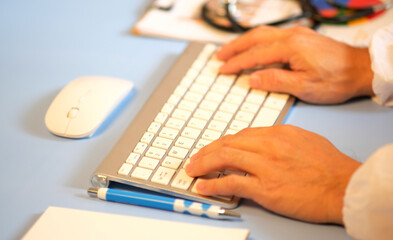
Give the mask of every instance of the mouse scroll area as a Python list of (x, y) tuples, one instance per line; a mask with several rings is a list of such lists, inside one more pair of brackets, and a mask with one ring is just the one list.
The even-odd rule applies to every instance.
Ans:
[(79, 108), (75, 107), (72, 107), (68, 113), (67, 116), (67, 118), (73, 119), (76, 118), (79, 112)]

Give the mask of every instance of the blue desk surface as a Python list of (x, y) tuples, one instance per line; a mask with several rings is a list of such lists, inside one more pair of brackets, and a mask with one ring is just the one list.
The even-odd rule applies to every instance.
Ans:
[[(86, 194), (91, 174), (122, 134), (151, 93), (187, 45), (184, 41), (157, 39), (131, 35), (130, 29), (147, 7), (149, 1), (116, 1), (90, 0), (80, 1), (16, 0), (0, 2), (0, 111), (0, 140), (0, 239), (18, 239), (22, 237), (48, 206), (55, 206), (169, 220), (218, 226), (248, 228), (251, 232), (250, 239), (349, 239), (342, 226), (310, 224), (290, 219), (270, 213), (249, 200), (244, 200), (238, 210), (243, 216), (242, 221), (220, 221), (140, 207), (112, 203), (90, 199)], [(103, 75), (127, 79), (134, 82), (137, 91), (134, 97), (110, 123), (107, 127), (90, 139), (72, 140), (57, 137), (49, 133), (44, 124), (44, 116), (49, 105), (61, 88), (74, 78), (88, 75)], [(341, 105), (327, 106), (318, 106), (297, 102), (287, 119), (287, 122), (316, 132), (328, 138), (341, 150), (362, 162), (380, 146), (393, 141), (393, 110), (379, 106), (369, 99), (361, 99)]]

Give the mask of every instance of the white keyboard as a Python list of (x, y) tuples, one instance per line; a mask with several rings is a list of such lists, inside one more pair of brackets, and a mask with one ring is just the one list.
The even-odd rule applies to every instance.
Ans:
[(207, 197), (198, 195), (195, 186), (199, 180), (209, 178), (219, 178), (231, 174), (244, 174), (230, 171), (215, 172), (199, 178), (189, 177), (185, 172), (184, 168), (192, 155), (200, 149), (215, 140), (227, 134), (234, 134), (247, 127), (265, 127), (280, 123), (293, 102), (293, 97), (286, 94), (274, 93), (253, 89), (248, 85), (249, 75), (245, 74), (235, 75), (221, 75), (217, 72), (223, 63), (216, 58), (215, 53), (217, 46), (208, 44), (202, 47), (198, 45), (202, 50), (195, 59), (164, 103), (155, 102), (161, 106), (160, 111), (156, 111), (154, 117), (144, 129), (138, 140), (129, 151), (122, 161), (118, 161), (119, 166), (115, 173), (105, 174), (97, 170), (92, 185), (108, 185), (108, 181), (115, 181), (203, 202), (218, 204), (227, 207), (235, 207), (240, 199), (232, 196), (219, 196)]

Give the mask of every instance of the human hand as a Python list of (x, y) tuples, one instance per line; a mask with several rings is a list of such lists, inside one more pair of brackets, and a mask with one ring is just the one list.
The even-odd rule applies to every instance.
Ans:
[(226, 62), (219, 71), (224, 74), (238, 73), (242, 70), (256, 68), (276, 63), (288, 64), (290, 69), (286, 70), (277, 68), (272, 68), (255, 71), (250, 77), (250, 85), (255, 88), (269, 91), (289, 93), (307, 102), (321, 104), (331, 104), (344, 102), (352, 98), (360, 96), (373, 96), (372, 83), (373, 73), (371, 69), (371, 62), (367, 48), (355, 48), (319, 34), (309, 28), (299, 27), (283, 29), (267, 26), (261, 26), (244, 34), (232, 42), (223, 46), (217, 53), (218, 58)]
[(279, 214), (300, 220), (319, 223), (335, 223), (342, 224), (342, 217), (343, 199), (346, 187), (351, 176), (360, 163), (345, 155), (338, 150), (326, 139), (314, 133), (289, 125), (279, 125), (274, 127), (264, 128), (247, 128), (235, 135), (228, 135), (211, 143), (192, 156), (190, 162), (186, 167), (187, 174), (193, 177), (204, 175), (211, 172), (227, 169), (240, 171), (248, 173), (248, 176), (230, 175), (220, 178), (201, 181), (196, 187), (197, 191), (203, 195), (234, 195), (245, 198), (250, 198), (264, 207)]

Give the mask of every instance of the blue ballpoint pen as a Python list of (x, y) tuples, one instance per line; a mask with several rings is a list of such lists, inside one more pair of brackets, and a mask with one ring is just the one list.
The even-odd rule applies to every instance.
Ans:
[(110, 201), (130, 204), (154, 208), (183, 213), (206, 217), (210, 218), (221, 219), (240, 218), (240, 214), (235, 212), (218, 206), (200, 203), (187, 200), (180, 199), (143, 193), (126, 191), (116, 189), (106, 188), (101, 188), (97, 189), (93, 188), (89, 188), (88, 192), (90, 196), (98, 197), (100, 199)]

